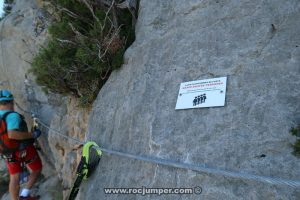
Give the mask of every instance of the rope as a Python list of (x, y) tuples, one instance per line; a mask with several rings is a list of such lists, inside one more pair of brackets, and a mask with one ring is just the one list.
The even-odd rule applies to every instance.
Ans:
[[(148, 162), (161, 165), (178, 168), (183, 169), (196, 171), (204, 173), (220, 175), (229, 177), (255, 181), (278, 185), (284, 185), (292, 187), (300, 187), (300, 180), (291, 180), (273, 177), (262, 176), (240, 172), (237, 172), (220, 169), (209, 167), (204, 165), (200, 165), (187, 163), (182, 163), (170, 160), (158, 158), (141, 156), (114, 150), (112, 150), (100, 147), (102, 151), (108, 154), (115, 155), (132, 159)], [(66, 139), (68, 139), (76, 143), (83, 144), (85, 143), (81, 141), (72, 137), (67, 136), (43, 123), (42, 121), (38, 120), (40, 124), (50, 130)]]
[[(271, 184), (280, 185), (284, 185), (294, 187), (300, 187), (300, 180), (291, 180), (272, 177), (262, 176), (251, 174), (231, 171), (220, 169), (208, 167), (204, 165), (191, 164), (187, 163), (182, 163), (170, 160), (141, 156), (123, 152), (101, 148), (102, 151), (109, 154), (114, 155), (142, 161), (149, 162), (156, 164), (172, 167), (183, 169), (196, 171), (204, 173), (220, 175), (234, 178), (238, 178), (248, 180), (252, 180), (266, 183)], [(38, 119), (39, 124), (52, 131), (53, 133), (58, 135), (75, 143), (83, 144), (85, 143), (78, 139), (65, 135), (58, 131), (50, 127), (42, 121)], [(25, 110), (15, 101), (17, 107), (24, 113), (33, 114), (32, 112)], [(2, 66), (4, 68), (4, 59), (2, 43), (1, 41)], [(2, 38), (3, 32), (3, 28), (5, 21), (8, 18), (6, 17), (2, 24), (0, 34)]]
[(271, 184), (280, 185), (285, 185), (293, 187), (300, 187), (300, 181), (298, 180), (290, 180), (272, 177), (262, 176), (245, 173), (240, 172), (236, 172), (220, 169), (208, 167), (204, 165), (205, 166), (198, 165), (196, 164), (182, 163), (170, 160), (140, 156), (127, 153), (125, 153), (118, 151), (111, 150), (104, 148), (100, 147), (102, 151), (107, 153), (109, 154), (113, 154), (121, 157), (125, 157), (138, 160), (149, 162), (161, 165), (183, 169), (197, 171), (199, 172), (219, 175), (235, 178), (238, 178), (248, 180), (252, 180)]
[(14, 102), (18, 109), (25, 113), (32, 115), (33, 115), (33, 113), (29, 111), (23, 109), (18, 103), (18, 101), (17, 103), (14, 99)]
[(40, 120), (38, 118), (38, 123), (43, 126), (49, 130), (50, 130), (54, 133), (66, 139), (68, 139), (73, 142), (76, 143), (83, 144), (86, 142), (83, 142), (78, 139), (68, 136), (63, 134), (57, 130), (54, 129), (50, 127), (46, 124)]

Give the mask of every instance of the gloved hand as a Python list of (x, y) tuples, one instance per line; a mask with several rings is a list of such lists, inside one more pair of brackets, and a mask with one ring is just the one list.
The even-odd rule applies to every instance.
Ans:
[(38, 138), (41, 134), (41, 130), (37, 128), (33, 131), (33, 137), (34, 139)]

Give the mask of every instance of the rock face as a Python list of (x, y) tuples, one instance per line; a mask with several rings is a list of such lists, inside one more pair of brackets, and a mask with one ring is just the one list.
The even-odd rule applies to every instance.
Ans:
[[(104, 147), (134, 154), (161, 158), (193, 164), (204, 164), (210, 167), (265, 176), (296, 180), (300, 180), (300, 160), (293, 156), (291, 144), (295, 139), (288, 133), (291, 127), (300, 122), (300, 35), (300, 2), (296, 0), (251, 1), (239, 0), (205, 0), (201, 1), (141, 0), (136, 32), (136, 41), (126, 52), (125, 63), (121, 69), (113, 73), (99, 94), (93, 108), (89, 123), (89, 132), (88, 137)], [(299, 190), (288, 186), (277, 185), (179, 169), (105, 154), (96, 172), (84, 186), (78, 199), (235, 199), (300, 199)], [(182, 110), (174, 110), (180, 83), (188, 81), (217, 77), (228, 76), (226, 103), (225, 107)], [(105, 195), (103, 188), (112, 187), (143, 187), (191, 187), (200, 186), (203, 190), (201, 195)]]
[(0, 196), (2, 196), (7, 190), (9, 180), (9, 176), (7, 170), (6, 171), (6, 166), (4, 162), (0, 162)]
[[(74, 182), (76, 169), (81, 157), (81, 147), (76, 141), (75, 143), (71, 140), (64, 139), (60, 136), (53, 133), (53, 131), (50, 131), (48, 137), (49, 145), (54, 158), (55, 160), (51, 163), (54, 163), (55, 169), (60, 180), (62, 180), (62, 188), (64, 199), (67, 197)], [(51, 123), (51, 128), (58, 130), (65, 135), (74, 138), (81, 141), (85, 141), (85, 135), (86, 127), (88, 123), (89, 112), (85, 109), (77, 108), (75, 101), (70, 100), (67, 105), (65, 109), (61, 110), (56, 114)]]
[[(14, 94), (16, 101), (21, 108), (16, 107), (16, 110), (25, 115), (28, 123), (32, 123), (30, 112), (36, 114), (42, 121), (53, 129), (58, 130), (63, 134), (83, 140), (85, 137), (85, 133), (89, 111), (78, 108), (73, 100), (68, 98), (53, 94), (46, 95), (42, 92), (41, 88), (36, 85), (32, 76), (28, 71), (32, 58), (45, 41), (47, 34), (47, 26), (51, 20), (49, 15), (41, 9), (44, 1), (36, 0), (30, 0), (26, 1), (20, 0), (16, 0), (11, 13), (0, 22), (0, 89), (10, 89)], [(47, 181), (38, 183), (40, 187), (37, 193), (42, 195), (42, 199), (46, 200), (51, 199), (62, 199), (63, 193), (66, 198), (73, 181), (77, 164), (79, 157), (78, 145), (66, 141), (47, 128), (41, 126), (43, 134), (38, 140), (43, 150), (39, 153), (42, 157), (44, 167), (42, 172)], [(6, 184), (1, 182), (1, 191)], [(6, 171), (5, 167), (1, 168), (1, 172)], [(7, 194), (3, 199), (9, 198)]]
[[(177, 1), (141, 0), (138, 20), (136, 28), (136, 41), (126, 52), (125, 63), (121, 69), (113, 73), (99, 94), (93, 106), (92, 114), (89, 121), (87, 138), (96, 141), (100, 146), (133, 154), (172, 160), (183, 163), (205, 165), (209, 167), (265, 176), (296, 180), (300, 179), (300, 160), (291, 154), (291, 144), (295, 140), (288, 132), (291, 127), (300, 122), (300, 79), (300, 2), (296, 0), (269, 0), (263, 1), (227, 0)], [(77, 199), (231, 199), (300, 199), (300, 192), (293, 187), (278, 185), (180, 169), (104, 154), (100, 164), (93, 176), (84, 184)], [(41, 120), (63, 134), (84, 140), (89, 111), (77, 108), (73, 100), (52, 94), (46, 96), (34, 82), (34, 78), (28, 73), (29, 63), (41, 44), (45, 42), (49, 17), (40, 8), (42, 1), (32, 0), (25, 1), (17, 0), (12, 13), (0, 22), (0, 87), (11, 89), (22, 108), (37, 114)], [(78, 146), (58, 136), (54, 132), (42, 127), (45, 134), (40, 139), (46, 181), (42, 182), (37, 193), (43, 195), (43, 200), (67, 198), (79, 157)], [(184, 110), (174, 110), (180, 83), (188, 81), (217, 77), (228, 76), (226, 103), (225, 107)], [(104, 188), (113, 187), (131, 187), (138, 188), (143, 186), (150, 188), (165, 187), (202, 187), (202, 193), (198, 195), (112, 195), (104, 194)], [(27, 120), (30, 121), (30, 115), (26, 114)], [(2, 199), (9, 199), (6, 194)]]

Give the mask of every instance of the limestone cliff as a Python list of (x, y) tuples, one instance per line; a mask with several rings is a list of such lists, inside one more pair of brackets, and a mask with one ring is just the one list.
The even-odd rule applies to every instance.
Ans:
[[(300, 161), (291, 154), (293, 137), (288, 133), (290, 128), (300, 121), (300, 78), (300, 2), (296, 0), (281, 1), (277, 0), (267, 1), (225, 0), (179, 1), (141, 0), (138, 20), (136, 28), (136, 41), (127, 51), (122, 69), (113, 73), (95, 101), (89, 123), (89, 137), (104, 147), (134, 154), (168, 159), (187, 163), (205, 165), (209, 167), (260, 175), (296, 180), (300, 179)], [(295, 188), (233, 178), (178, 169), (106, 154), (103, 158), (94, 176), (85, 185), (80, 199), (241, 199), (300, 199), (300, 192)], [(226, 103), (225, 107), (182, 110), (174, 110), (180, 83), (188, 81), (217, 77), (228, 76)], [(201, 186), (203, 190), (201, 195), (105, 195), (103, 188), (110, 187), (136, 187), (190, 187)]]
[[(43, 1), (33, 0), (24, 1), (20, 0), (16, 0), (11, 13), (0, 22), (0, 88), (6, 88), (11, 90), (16, 97), (16, 101), (21, 108), (16, 107), (17, 111), (25, 115), (29, 124), (32, 122), (30, 112), (34, 113), (41, 120), (53, 129), (58, 130), (63, 134), (75, 137), (83, 140), (85, 136), (85, 130), (89, 113), (88, 109), (80, 109), (72, 99), (53, 94), (44, 94), (34, 81), (34, 77), (28, 72), (32, 58), (44, 43), (47, 36), (47, 26), (52, 18), (42, 9)], [(44, 166), (43, 171), (44, 178), (39, 184), (39, 190), (36, 189), (35, 192), (42, 195), (42, 199), (62, 199), (63, 194), (66, 196), (72, 184), (73, 179), (79, 156), (78, 146), (68, 142), (55, 134), (56, 133), (44, 127), (41, 127), (43, 134), (39, 140), (42, 150), (40, 154), (42, 157)], [(1, 172), (6, 171), (1, 167)], [(5, 187), (2, 183), (0, 187)], [(2, 199), (8, 198), (7, 195)]]
[[(32, 57), (45, 40), (50, 17), (40, 9), (42, 1), (29, 0), (25, 1), (17, 0), (12, 13), (0, 22), (0, 78), (1, 88), (9, 88), (15, 93), (18, 102), (24, 109), (35, 113), (52, 128), (66, 134), (84, 141), (86, 126), (88, 131), (87, 138), (94, 140), (103, 147), (139, 155), (172, 160), (183, 163), (197, 164), (231, 171), (296, 180), (300, 179), (300, 160), (291, 154), (293, 138), (288, 132), (291, 127), (300, 122), (300, 35), (300, 2), (296, 0), (268, 0), (264, 1), (228, 0), (141, 0), (138, 20), (136, 26), (136, 40), (126, 53), (123, 68), (112, 73), (108, 81), (100, 92), (93, 106), (89, 120), (89, 111), (77, 108), (73, 100), (53, 94), (45, 95), (34, 82), (34, 78), (27, 73)], [(77, 199), (225, 199), (231, 200), (236, 199), (300, 199), (300, 192), (292, 187), (242, 179), (168, 167), (111, 155), (105, 153), (96, 171), (83, 186)], [(43, 199), (61, 199), (66, 196), (70, 187), (79, 156), (78, 146), (56, 135), (53, 131), (43, 128), (44, 134), (39, 140), (43, 149), (41, 153), (45, 164), (44, 181), (37, 192), (44, 194)], [(183, 110), (175, 110), (176, 101), (180, 83), (188, 81), (217, 77), (227, 76), (228, 80), (227, 86), (226, 103), (224, 107)], [(165, 187), (202, 187), (202, 193), (198, 195), (112, 195), (104, 194), (104, 188), (113, 187), (131, 187), (138, 188), (143, 186), (150, 188)], [(28, 122), (31, 117), (27, 114)]]

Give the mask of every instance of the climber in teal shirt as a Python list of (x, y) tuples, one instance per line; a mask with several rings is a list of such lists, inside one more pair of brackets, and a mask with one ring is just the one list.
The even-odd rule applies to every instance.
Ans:
[[(10, 176), (9, 191), (11, 200), (35, 200), (39, 198), (30, 196), (30, 190), (37, 179), (42, 169), (42, 163), (40, 158), (33, 144), (34, 139), (35, 139), (41, 135), (41, 131), (39, 129), (35, 129), (33, 132), (29, 132), (26, 122), (23, 116), (18, 113), (14, 111), (14, 98), (10, 91), (6, 90), (0, 90), (0, 116), (4, 121), (6, 125), (6, 132), (4, 128), (4, 130), (1, 134), (0, 142), (1, 148), (1, 152), (5, 160)], [(27, 168), (29, 168), (31, 172), (29, 176), (28, 180), (25, 186), (19, 194), (20, 186), (19, 184), (20, 176), (23, 171), (23, 164), (26, 164)]]
[[(17, 113), (13, 113), (9, 114), (6, 118), (7, 128), (7, 130), (19, 130), (20, 128), (21, 120), (22, 120), (19, 114)], [(6, 113), (11, 111), (8, 110), (0, 110), (0, 116), (2, 116)]]

